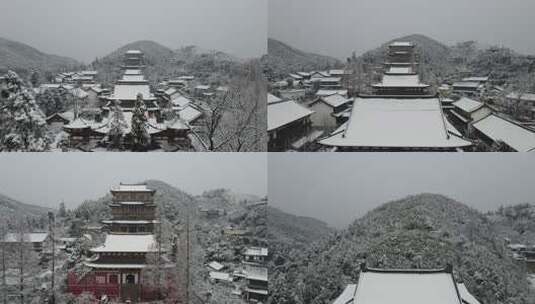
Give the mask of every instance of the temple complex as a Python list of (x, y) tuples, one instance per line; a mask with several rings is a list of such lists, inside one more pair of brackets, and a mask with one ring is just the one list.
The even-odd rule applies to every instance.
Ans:
[(382, 81), (371, 86), (374, 92), (370, 95), (360, 95), (355, 98), (348, 121), (343, 124), (324, 139), (320, 140), (320, 144), (333, 148), (339, 151), (458, 151), (469, 147), (473, 144), (463, 137), (447, 119), (443, 112), (441, 104), (437, 95), (430, 92), (430, 86), (421, 82), (418, 73), (417, 57), (414, 44), (409, 42), (394, 42), (388, 48)]
[(111, 189), (112, 201), (109, 205), (111, 209), (111, 219), (102, 221), (107, 231), (103, 245), (89, 249), (92, 255), (83, 262), (84, 270), (80, 273), (70, 273), (68, 279), (68, 288), (70, 293), (77, 294), (84, 292), (91, 292), (97, 297), (106, 296), (120, 299), (124, 301), (137, 301), (157, 298), (158, 293), (151, 281), (144, 282), (144, 272), (154, 272), (157, 267), (161, 267), (158, 271), (171, 266), (165, 255), (165, 251), (158, 242), (156, 229), (160, 223), (156, 218), (156, 206), (154, 202), (155, 191), (150, 189), (144, 184), (121, 184)]
[[(62, 128), (69, 136), (68, 146), (91, 151), (100, 146), (106, 148), (110, 141), (109, 134), (112, 126), (121, 125), (122, 135), (121, 144), (122, 148), (130, 148), (132, 143), (132, 116), (137, 104), (142, 104), (147, 120), (145, 128), (150, 138), (150, 146), (146, 149), (162, 149), (168, 151), (191, 150), (191, 125), (203, 116), (203, 111), (177, 92), (172, 97), (162, 98), (156, 97), (151, 91), (151, 87), (143, 72), (145, 66), (143, 52), (136, 50), (130, 50), (125, 53), (123, 61), (121, 78), (116, 81), (110, 94), (100, 94), (101, 107), (99, 113), (90, 117), (78, 115)], [(180, 99), (180, 104), (174, 101)], [(120, 117), (120, 123), (115, 121)], [(119, 110), (119, 114), (113, 113)]]

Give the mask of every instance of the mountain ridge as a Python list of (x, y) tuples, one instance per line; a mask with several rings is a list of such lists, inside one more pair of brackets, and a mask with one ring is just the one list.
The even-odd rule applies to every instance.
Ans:
[(12, 69), (18, 72), (28, 72), (33, 69), (55, 71), (77, 67), (84, 64), (72, 58), (51, 54), (44, 53), (36, 48), (24, 43), (19, 42), (0, 37), (0, 70), (7, 71), (8, 69)]
[[(448, 264), (454, 265), (456, 280), (465, 282), (470, 291), (483, 303), (493, 304), (506, 302), (527, 304), (533, 295), (529, 288), (525, 273), (507, 252), (504, 241), (500, 239), (487, 217), (480, 212), (461, 203), (442, 195), (428, 194), (419, 194), (388, 202), (372, 210), (352, 223), (348, 228), (334, 233), (311, 244), (305, 248), (294, 249), (291, 242), (280, 242), (273, 245), (282, 250), (283, 254), (272, 266), (273, 288), (275, 292), (272, 303), (329, 303), (340, 294), (346, 284), (358, 282), (359, 264), (366, 263), (369, 267), (424, 269), (441, 268)], [(294, 290), (295, 286), (301, 286), (299, 293)]]

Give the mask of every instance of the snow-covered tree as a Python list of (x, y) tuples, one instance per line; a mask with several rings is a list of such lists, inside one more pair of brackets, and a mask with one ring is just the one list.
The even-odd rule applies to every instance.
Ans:
[(135, 151), (145, 151), (150, 143), (150, 136), (147, 129), (147, 118), (145, 115), (145, 106), (142, 94), (138, 94), (135, 106), (132, 117), (132, 122), (131, 124), (132, 128), (131, 132), (133, 149)]
[(110, 129), (108, 134), (110, 142), (110, 148), (116, 149), (120, 148), (122, 139), (124, 135), (127, 124), (124, 117), (123, 112), (119, 106), (115, 104), (112, 109), (112, 112), (110, 122)]
[(0, 85), (0, 151), (43, 151), (48, 149), (50, 140), (47, 136), (47, 128), (44, 114), (39, 108), (30, 90), (24, 86), (23, 82), (15, 72), (9, 71), (2, 79)]

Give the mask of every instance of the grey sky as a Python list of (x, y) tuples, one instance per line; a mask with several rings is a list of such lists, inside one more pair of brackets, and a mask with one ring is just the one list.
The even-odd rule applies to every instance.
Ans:
[(454, 154), (442, 153), (432, 154), (378, 153), (364, 154), (356, 153), (340, 154), (318, 153), (296, 154), (273, 154), (269, 155), (268, 193), (271, 205), (293, 214), (314, 217), (322, 220), (334, 227), (343, 228), (353, 220), (363, 215), (368, 211), (388, 201), (423, 192), (443, 194), (482, 211), (494, 210), (501, 205), (507, 205), (530, 202), (535, 204), (535, 155), (518, 153), (510, 154), (466, 154)]
[(0, 15), (0, 36), (6, 38), (26, 43), (45, 52), (72, 57), (88, 63), (98, 56), (104, 56), (125, 44), (139, 40), (153, 40), (174, 49), (185, 45), (195, 45), (208, 49), (217, 49), (243, 58), (258, 57), (266, 52), (267, 16), (267, 0), (140, 0), (92, 0), (88, 1), (56, 0), (37, 1), (33, 0), (21, 0), (13, 1), (1, 0), (2, 8)]
[(532, 39), (535, 20), (533, 16), (535, 9), (535, 1), (523, 0), (394, 0), (333, 0), (329, 1), (317, 0), (269, 0), (269, 36), (281, 40), (304, 50), (325, 54), (343, 59), (349, 57), (354, 50), (359, 54), (376, 47), (389, 40), (410, 34), (424, 34), (447, 44), (470, 40), (477, 40), (484, 44), (508, 46), (522, 53), (535, 54), (535, 39)]
[(45, 206), (56, 207), (63, 199), (68, 207), (72, 207), (87, 199), (96, 199), (108, 193), (110, 187), (121, 182), (138, 182), (150, 179), (159, 179), (191, 194), (200, 194), (204, 191), (219, 188), (226, 188), (238, 193), (251, 194), (265, 196), (267, 192), (266, 153), (218, 153), (214, 154), (202, 153), (91, 153), (45, 153), (41, 154), (23, 153), (0, 153), (0, 193), (27, 203)]

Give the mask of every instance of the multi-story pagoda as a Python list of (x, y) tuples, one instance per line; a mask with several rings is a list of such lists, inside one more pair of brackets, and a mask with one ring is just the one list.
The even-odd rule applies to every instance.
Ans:
[[(101, 221), (106, 225), (108, 232), (102, 245), (91, 249), (92, 256), (84, 261), (87, 271), (81, 275), (72, 273), (69, 277), (69, 292), (76, 294), (84, 292), (92, 292), (96, 297), (107, 296), (124, 300), (137, 301), (155, 298), (155, 290), (147, 287), (152, 282), (144, 282), (142, 274), (144, 270), (151, 271), (156, 267), (148, 261), (161, 259), (159, 265), (166, 264), (163, 254), (163, 250), (159, 248), (155, 233), (156, 229), (160, 223), (156, 219), (156, 206), (154, 202), (155, 191), (150, 189), (144, 184), (122, 184), (110, 190), (113, 198), (110, 204), (112, 219)], [(150, 259), (149, 254), (155, 258)]]
[(123, 64), (123, 69), (143, 69), (145, 66), (144, 57), (144, 53), (140, 50), (128, 50), (125, 54)]
[(147, 111), (151, 113), (159, 111), (159, 108), (156, 102), (157, 98), (151, 92), (149, 83), (142, 72), (145, 67), (144, 62), (144, 53), (138, 50), (129, 50), (124, 54), (123, 65), (123, 74), (114, 86), (112, 94), (104, 97), (106, 104), (103, 110), (108, 111), (112, 105), (117, 104), (125, 111), (132, 111), (135, 106), (138, 94), (142, 95)]
[(414, 44), (410, 42), (393, 42), (388, 48), (385, 65), (385, 71), (381, 82), (372, 86), (374, 94), (385, 96), (404, 96), (408, 95), (419, 96), (424, 96), (429, 94), (428, 90), (430, 86), (421, 82), (417, 71), (418, 63)]
[(410, 42), (395, 42), (388, 46), (385, 65), (385, 71), (381, 82), (372, 86), (373, 95), (361, 95), (354, 99), (349, 120), (319, 143), (334, 148), (339, 151), (459, 151), (473, 144), (464, 138), (447, 119), (442, 110), (442, 106), (437, 95), (429, 92), (430, 86), (421, 82), (417, 71), (418, 67), (415, 45)]

